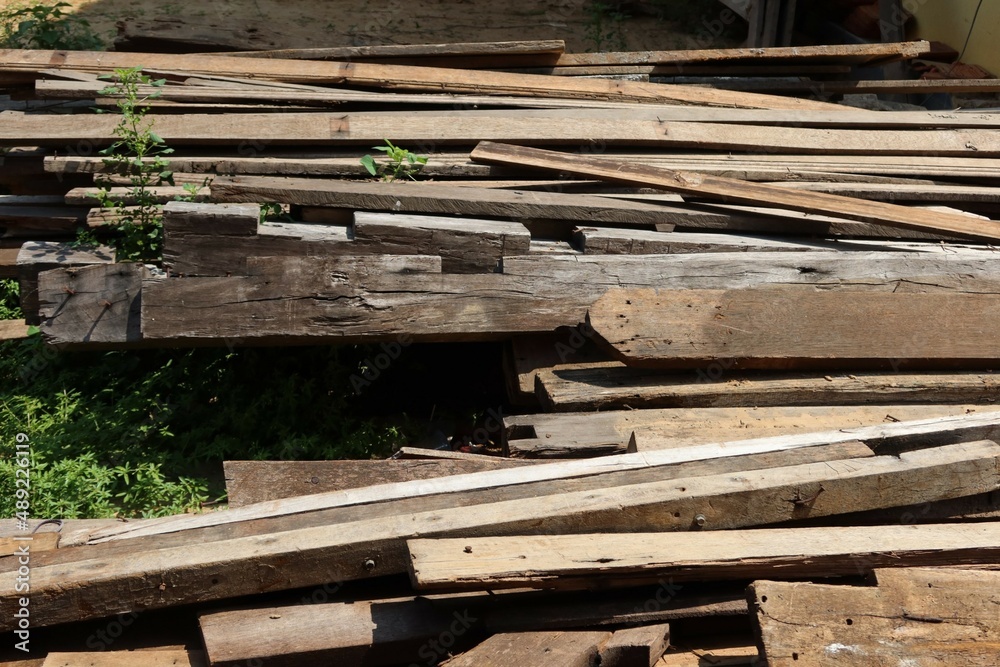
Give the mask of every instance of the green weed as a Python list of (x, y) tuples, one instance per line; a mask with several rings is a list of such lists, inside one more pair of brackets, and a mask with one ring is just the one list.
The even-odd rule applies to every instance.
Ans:
[(612, 1), (606, 2), (598, 0), (592, 0), (586, 7), (587, 18), (585, 35), (593, 45), (593, 51), (624, 51), (627, 47), (624, 28), (624, 22), (630, 17), (622, 8), (620, 3)]
[(366, 155), (361, 159), (361, 163), (372, 176), (378, 176), (387, 181), (394, 181), (401, 177), (406, 177), (415, 181), (415, 175), (428, 161), (428, 157), (418, 155), (406, 149), (396, 146), (386, 139), (383, 146), (375, 146), (373, 149), (384, 153), (390, 162), (386, 164), (379, 165), (371, 155)]
[(125, 199), (114, 198), (108, 187), (102, 188), (99, 197), (102, 208), (114, 210), (117, 214), (116, 228), (119, 233), (115, 240), (117, 262), (155, 262), (161, 260), (163, 235), (161, 207), (153, 195), (152, 188), (163, 183), (174, 185), (172, 172), (168, 170), (169, 162), (166, 157), (173, 152), (153, 129), (153, 123), (145, 117), (149, 109), (148, 100), (159, 96), (159, 90), (146, 95), (140, 94), (140, 86), (162, 87), (165, 79), (155, 80), (143, 74), (141, 67), (116, 70), (112, 78), (115, 83), (101, 90), (99, 94), (119, 97), (117, 105), (122, 118), (114, 131), (118, 140), (99, 153), (105, 156), (104, 163), (115, 173), (128, 174), (131, 185), (127, 194), (132, 203), (127, 204)]
[(19, 285), (17, 280), (11, 279), (4, 279), (0, 281), (0, 320), (23, 319), (23, 314), (20, 307), (19, 290)]
[(5, 48), (36, 49), (99, 50), (103, 48), (103, 41), (92, 29), (88, 21), (64, 10), (72, 6), (67, 2), (58, 2), (52, 6), (40, 3), (25, 7), (9, 8), (0, 13), (0, 42)]
[(349, 377), (357, 371), (367, 352), (362, 348), (331, 348), (159, 351), (53, 353), (37, 339), (0, 344), (0, 516), (14, 516), (14, 442), (19, 431), (29, 435), (32, 455), (32, 514), (38, 517), (73, 517), (153, 516), (180, 513), (222, 496), (221, 462), (227, 459), (258, 459), (315, 460), (383, 457), (412, 439), (413, 424), (402, 418), (390, 422), (364, 411), (371, 406), (354, 396)]

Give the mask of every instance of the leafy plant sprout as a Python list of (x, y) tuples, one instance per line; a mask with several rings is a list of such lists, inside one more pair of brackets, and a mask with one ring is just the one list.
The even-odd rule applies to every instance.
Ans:
[(373, 149), (385, 153), (389, 160), (388, 164), (379, 165), (371, 155), (366, 155), (361, 159), (361, 163), (372, 176), (379, 176), (384, 180), (391, 182), (401, 177), (406, 177), (412, 180), (416, 180), (414, 176), (428, 161), (428, 157), (418, 155), (406, 149), (394, 145), (389, 140), (384, 139), (384, 145), (372, 147)]
[(103, 40), (93, 31), (88, 21), (65, 10), (73, 6), (67, 2), (58, 2), (53, 5), (38, 3), (26, 7), (10, 8), (0, 12), (0, 45), (7, 48), (38, 49), (100, 50), (104, 48)]
[[(141, 67), (116, 70), (112, 77), (115, 82), (98, 93), (118, 97), (117, 106), (122, 118), (113, 131), (118, 140), (100, 152), (105, 157), (104, 162), (111, 172), (128, 175), (131, 185), (124, 197), (115, 197), (108, 186), (102, 187), (99, 197), (102, 208), (114, 210), (117, 214), (116, 228), (120, 233), (116, 241), (117, 261), (133, 262), (137, 261), (154, 262), (162, 259), (162, 212), (152, 188), (163, 183), (175, 184), (166, 156), (174, 152), (153, 129), (153, 122), (145, 117), (149, 109), (148, 101), (158, 96), (160, 91), (156, 90), (144, 95), (140, 93), (140, 86), (163, 87), (166, 79), (154, 80), (142, 73)], [(198, 190), (190, 191), (192, 197)]]

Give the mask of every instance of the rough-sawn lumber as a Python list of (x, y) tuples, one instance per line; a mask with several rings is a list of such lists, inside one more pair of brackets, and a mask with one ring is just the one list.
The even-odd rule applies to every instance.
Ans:
[(654, 187), (697, 197), (703, 197), (730, 203), (743, 203), (757, 206), (762, 204), (799, 211), (832, 215), (836, 217), (940, 233), (948, 233), (979, 239), (1000, 240), (1000, 222), (971, 219), (965, 216), (927, 211), (878, 202), (865, 201), (822, 193), (802, 192), (783, 187), (764, 185), (688, 172), (681, 172), (627, 164), (613, 160), (514, 146), (483, 142), (471, 153), (474, 160), (499, 164), (516, 164), (544, 169), (561, 171), (635, 185)]

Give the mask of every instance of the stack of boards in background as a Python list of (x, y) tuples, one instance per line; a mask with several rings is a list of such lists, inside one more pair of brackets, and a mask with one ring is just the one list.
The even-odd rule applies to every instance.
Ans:
[[(564, 54), (559, 43), (378, 47), (216, 55), (0, 51), (0, 83), (12, 96), (0, 118), (0, 184), (0, 273), (20, 278), (27, 318), (51, 345), (67, 350), (143, 347), (504, 341), (511, 399), (525, 414), (504, 418), (504, 457), (408, 450), (394, 461), (227, 464), (231, 509), (210, 514), (97, 525), (67, 521), (56, 538), (36, 533), (31, 557), (31, 630), (56, 653), (24, 665), (81, 665), (98, 644), (129, 665), (260, 665), (518, 665), (891, 664), (996, 664), (1000, 452), (994, 368), (1000, 319), (999, 190), (1000, 118), (988, 112), (866, 111), (817, 99), (622, 79), (691, 72), (801, 75), (806, 91), (865, 87), (842, 79), (852, 68), (927, 56), (928, 43), (646, 53)], [(114, 216), (98, 207), (96, 178), (113, 179), (98, 151), (113, 142), (117, 116), (89, 111), (114, 105), (97, 76), (135, 65), (166, 81), (148, 116), (168, 147), (177, 186), (156, 189), (165, 204), (163, 267), (114, 262), (114, 250), (70, 243), (80, 224), (110, 243)], [(369, 179), (359, 159), (385, 140), (429, 158), (414, 181)], [(16, 606), (17, 558), (0, 557), (4, 609)], [(881, 82), (879, 89), (948, 91), (953, 82)], [(281, 204), (286, 220), (260, 223), (264, 204)], [(113, 627), (133, 627), (121, 641), (93, 640)], [(202, 186), (191, 201), (174, 201), (186, 183)]]

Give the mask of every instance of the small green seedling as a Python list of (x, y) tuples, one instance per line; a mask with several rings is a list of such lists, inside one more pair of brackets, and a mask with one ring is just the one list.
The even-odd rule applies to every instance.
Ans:
[(103, 41), (92, 29), (88, 21), (72, 12), (72, 5), (68, 2), (58, 2), (53, 5), (38, 3), (30, 6), (18, 8), (10, 8), (0, 12), (0, 46), (7, 48), (36, 49), (102, 50), (104, 46)]
[[(99, 77), (110, 79), (114, 82), (98, 94), (117, 97), (120, 120), (113, 132), (119, 140), (100, 152), (104, 157), (104, 163), (110, 172), (128, 175), (131, 185), (125, 198), (114, 197), (109, 187), (102, 188), (99, 197), (102, 208), (114, 210), (118, 214), (116, 247), (118, 261), (135, 262), (160, 261), (162, 254), (163, 231), (161, 207), (153, 191), (158, 184), (175, 184), (167, 156), (173, 152), (152, 128), (153, 122), (145, 117), (150, 108), (148, 101), (159, 96), (161, 87), (166, 83), (165, 79), (154, 80), (143, 73), (141, 67), (117, 69), (113, 75)], [(188, 199), (193, 199), (202, 186), (190, 184)], [(147, 94), (142, 93), (144, 85), (157, 89)]]
[(388, 140), (384, 140), (385, 145), (372, 147), (373, 149), (385, 153), (389, 160), (389, 164), (379, 166), (371, 155), (367, 155), (361, 158), (361, 163), (372, 176), (378, 176), (387, 181), (394, 181), (403, 176), (415, 180), (414, 176), (428, 161), (428, 157), (415, 154), (408, 150), (394, 145)]

